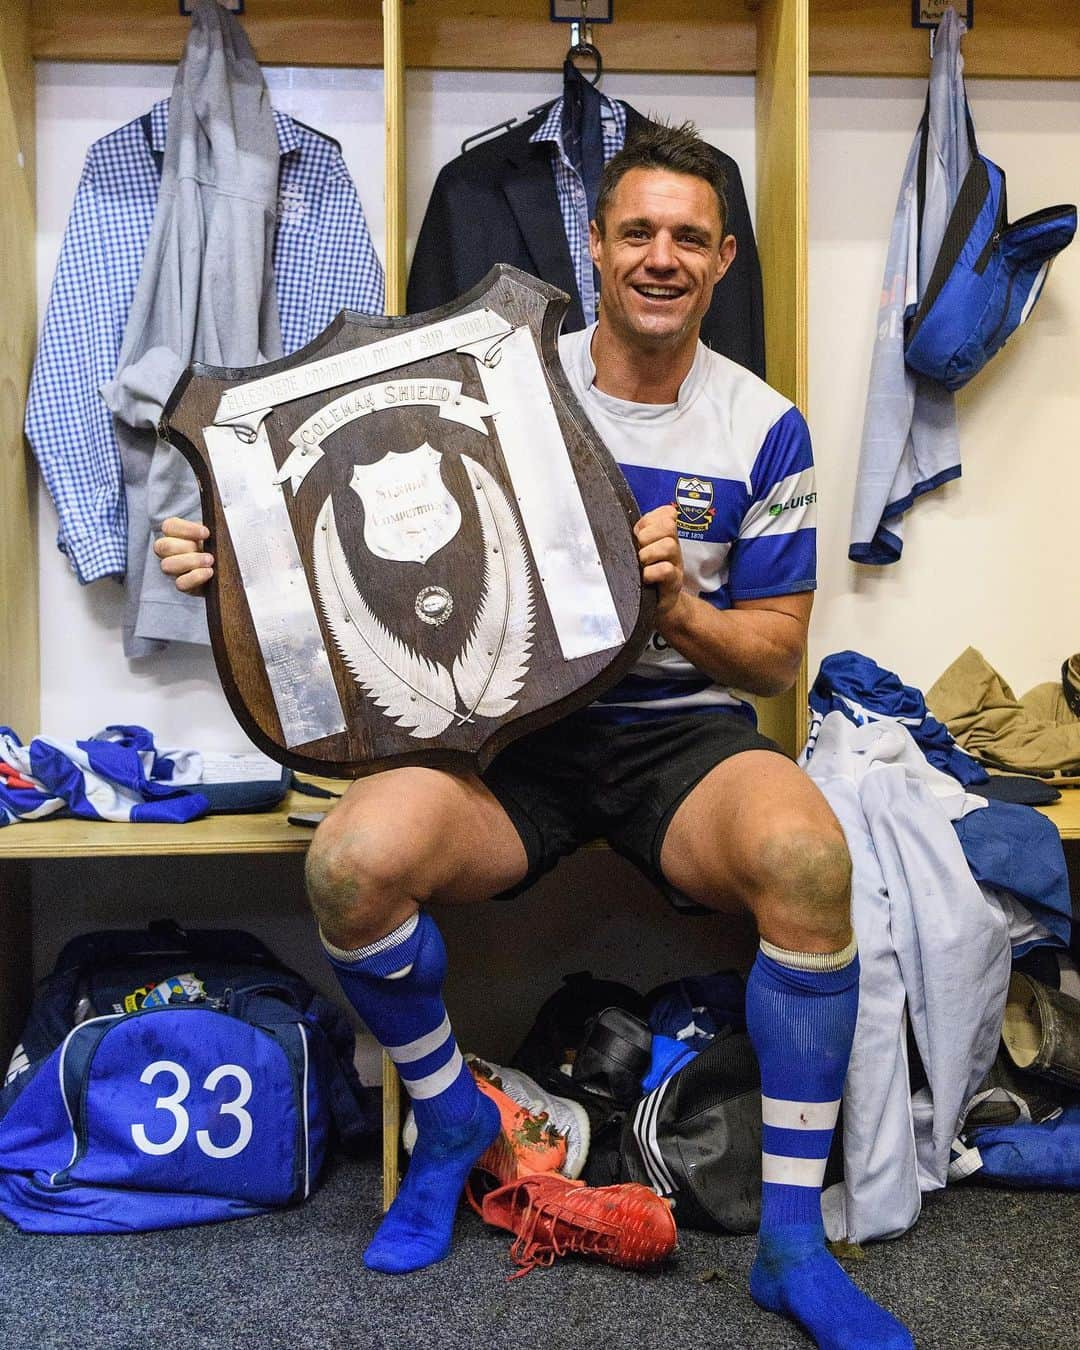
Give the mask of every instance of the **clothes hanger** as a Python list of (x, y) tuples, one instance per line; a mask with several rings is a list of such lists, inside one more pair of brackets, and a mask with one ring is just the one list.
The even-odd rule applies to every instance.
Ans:
[[(603, 70), (602, 56), (598, 48), (589, 40), (575, 40), (566, 53), (566, 59), (573, 60), (577, 58), (590, 59), (594, 64), (594, 69), (589, 77), (591, 85), (596, 86), (601, 77)], [(521, 119), (512, 117), (481, 131), (473, 134), (461, 142), (461, 153), (465, 154), (469, 147), (491, 136), (515, 126)], [(552, 99), (528, 110), (526, 116), (530, 118), (549, 110), (558, 99)], [(579, 30), (576, 24), (572, 27), (572, 37), (577, 39)]]
[(567, 59), (574, 60), (578, 58), (591, 59), (594, 63), (595, 68), (590, 77), (590, 82), (593, 86), (597, 85), (603, 72), (603, 63), (600, 51), (591, 41), (577, 41), (569, 49), (567, 53)]

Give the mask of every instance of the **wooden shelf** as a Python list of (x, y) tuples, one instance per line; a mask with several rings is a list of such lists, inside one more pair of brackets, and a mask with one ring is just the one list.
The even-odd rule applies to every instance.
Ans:
[[(402, 16), (406, 64), (412, 68), (559, 70), (568, 45), (569, 26), (548, 21), (547, 6), (535, 0), (491, 0), (465, 6), (457, 0), (406, 0)], [(620, 0), (615, 24), (594, 27), (594, 39), (601, 48), (606, 69), (659, 72), (694, 71), (745, 73), (755, 70), (756, 20), (745, 0), (685, 0), (674, 19), (663, 19), (654, 0)], [(122, 62), (177, 61), (189, 26), (173, 0), (109, 0), (95, 8), (80, 0), (34, 0), (32, 7), (32, 49), (36, 59)], [(262, 63), (307, 66), (382, 66), (383, 56), (380, 4), (375, 0), (354, 0), (350, 7), (332, 0), (248, 0), (242, 22)]]
[[(614, 24), (593, 27), (607, 70), (623, 72), (745, 74), (757, 69), (757, 16), (762, 0), (683, 0), (670, 18), (654, 0), (619, 0)], [(550, 23), (541, 0), (488, 0), (463, 6), (459, 0), (407, 0), (403, 8), (404, 51), (408, 68), (438, 69), (558, 70), (567, 47), (568, 25)], [(96, 8), (80, 0), (32, 0), (32, 51), (36, 59), (123, 62), (176, 62), (189, 25), (173, 0), (107, 0)], [(380, 67), (383, 57), (379, 0), (304, 0), (248, 0), (242, 22), (263, 64)], [(929, 67), (929, 34), (911, 27), (908, 0), (807, 0), (810, 30), (809, 73), (926, 77)], [(1080, 25), (1068, 14), (1069, 0), (978, 0), (975, 26), (963, 42), (966, 73), (973, 77), (1080, 78)]]
[(1048, 806), (1037, 808), (1055, 823), (1064, 841), (1080, 841), (1080, 785), (1076, 788), (1066, 789), (1062, 792), (1061, 800)]
[[(0, 830), (0, 862), (44, 859), (257, 853), (304, 853), (311, 839), (312, 828), (288, 824), (287, 815), (292, 812), (319, 812), (331, 808), (333, 801), (291, 792), (276, 811), (234, 815), (215, 815), (181, 825), (130, 824), (63, 819), (15, 824)], [(1038, 809), (1057, 825), (1064, 840), (1080, 840), (1080, 789), (1064, 791), (1060, 802)], [(342, 791), (348, 784), (334, 780), (312, 780), (334, 791)], [(586, 848), (604, 848), (602, 841), (592, 841)]]
[[(1080, 24), (1071, 0), (977, 0), (974, 26), (963, 40), (965, 75), (972, 77), (1071, 79), (1080, 78)], [(927, 77), (929, 70), (929, 31), (910, 27), (910, 5), (904, 0), (809, 0), (810, 34), (810, 66), (811, 74), (911, 76)]]
[[(179, 855), (301, 853), (306, 850), (313, 832), (310, 827), (290, 825), (287, 819), (289, 812), (313, 812), (329, 810), (334, 801), (292, 791), (277, 810), (250, 814), (214, 815), (183, 824), (120, 823), (63, 819), (17, 823), (0, 830), (0, 862), (68, 858), (91, 859), (107, 857)], [(349, 784), (337, 780), (311, 779), (335, 792), (342, 792)]]

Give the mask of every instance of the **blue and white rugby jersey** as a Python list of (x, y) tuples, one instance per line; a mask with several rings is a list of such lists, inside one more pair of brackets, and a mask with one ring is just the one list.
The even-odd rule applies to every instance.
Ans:
[[(647, 406), (610, 397), (593, 387), (595, 370), (589, 349), (595, 326), (560, 337), (559, 355), (572, 387), (595, 429), (623, 471), (643, 513), (671, 502), (677, 504), (686, 589), (722, 610), (739, 601), (813, 590), (816, 584), (816, 494), (811, 446), (807, 424), (792, 403), (743, 367), (701, 345), (674, 404)], [(608, 720), (629, 721), (693, 711), (733, 711), (757, 721), (750, 695), (716, 684), (654, 633), (631, 672), (592, 706), (592, 712)]]

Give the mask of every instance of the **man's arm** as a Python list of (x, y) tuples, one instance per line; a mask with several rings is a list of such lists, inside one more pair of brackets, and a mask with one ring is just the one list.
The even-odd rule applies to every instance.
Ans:
[(719, 610), (683, 589), (683, 562), (677, 531), (675, 507), (668, 505), (649, 512), (636, 523), (635, 530), (644, 582), (657, 586), (658, 598), (655, 627), (664, 639), (699, 670), (723, 684), (767, 697), (784, 692), (794, 684), (805, 648), (813, 595), (811, 591), (736, 602), (730, 610)]

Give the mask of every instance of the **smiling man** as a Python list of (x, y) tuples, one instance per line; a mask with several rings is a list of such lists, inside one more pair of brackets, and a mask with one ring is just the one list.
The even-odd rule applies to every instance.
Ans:
[[(747, 1021), (762, 1073), (764, 1203), (750, 1293), (761, 1306), (797, 1320), (826, 1350), (897, 1350), (914, 1344), (905, 1328), (856, 1288), (825, 1249), (819, 1194), (845, 1077), (858, 1006), (858, 960), (849, 915), (850, 862), (840, 827), (814, 783), (758, 731), (749, 694), (771, 695), (791, 687), (802, 659), (815, 581), (815, 502), (811, 450), (805, 422), (791, 403), (744, 369), (700, 345), (699, 324), (737, 246), (725, 229), (723, 181), (712, 155), (691, 128), (653, 127), (614, 157), (604, 170), (590, 245), (602, 282), (598, 324), (560, 339), (560, 356), (581, 405), (623, 470), (643, 511), (636, 530), (643, 579), (658, 591), (655, 634), (633, 671), (593, 706), (507, 747), (481, 777), (423, 768), (394, 768), (355, 782), (315, 834), (307, 859), (307, 886), (329, 959), (348, 999), (397, 1064), (412, 1102), (419, 1136), (400, 1192), (364, 1254), (368, 1267), (393, 1274), (416, 1270), (447, 1255), (462, 1184), (500, 1128), (495, 1105), (479, 1093), (458, 1049), (441, 996), (447, 956), (426, 902), (467, 903), (519, 892), (584, 840), (601, 833), (652, 878), (676, 907), (752, 914), (762, 940), (747, 986)], [(202, 525), (172, 519), (156, 546), (164, 568), (184, 591), (199, 587), (213, 575)]]

